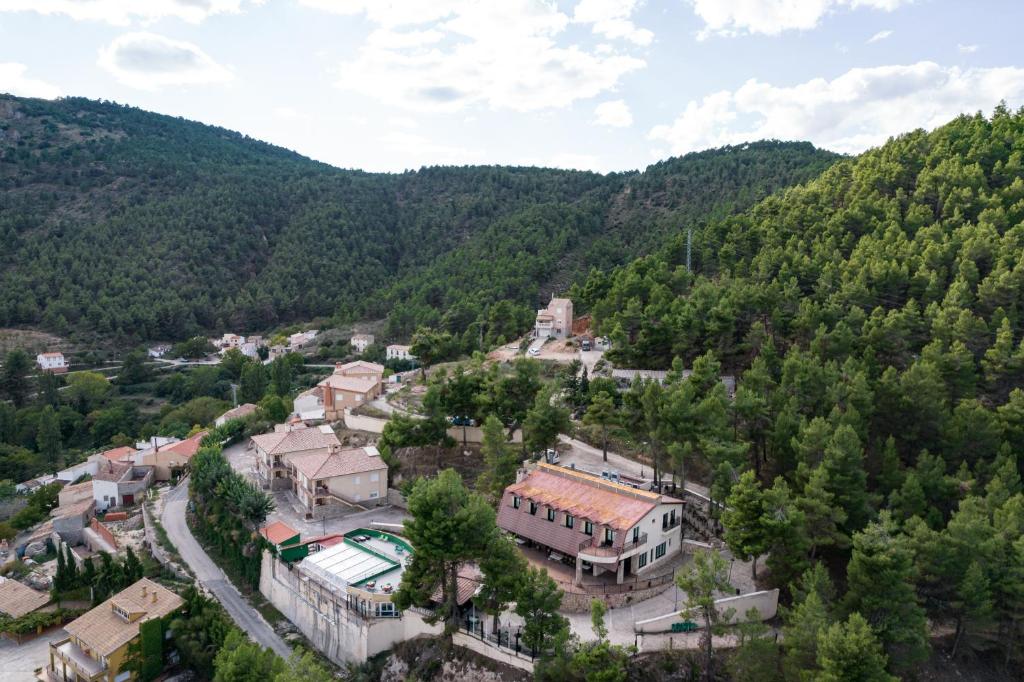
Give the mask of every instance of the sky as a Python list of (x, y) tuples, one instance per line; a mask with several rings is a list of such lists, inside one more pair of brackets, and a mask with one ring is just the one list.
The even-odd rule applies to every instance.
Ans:
[(19, 0), (0, 0), (0, 92), (35, 97), (85, 96), (227, 127), (339, 167), (398, 172), (427, 165), (499, 164), (552, 166), (609, 172), (639, 169), (672, 155), (759, 139), (807, 140), (833, 151), (855, 154), (912, 128), (934, 128), (963, 112), (990, 111), (1002, 99), (1014, 108), (1024, 105), (1024, 55), (1017, 32), (1024, 21), (1024, 2), (1017, 0)]

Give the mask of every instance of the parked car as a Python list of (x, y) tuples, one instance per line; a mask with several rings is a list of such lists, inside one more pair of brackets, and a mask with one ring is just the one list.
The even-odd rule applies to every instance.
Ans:
[(538, 356), (540, 352), (540, 348), (530, 348), (528, 352), (530, 356)]
[(581, 351), (591, 351), (592, 347), (591, 341), (588, 339), (584, 339), (581, 343)]
[(612, 482), (619, 483), (620, 479), (619, 473), (617, 471), (613, 471), (603, 470), (601, 473), (601, 477)]
[(558, 464), (560, 460), (560, 456), (556, 449), (547, 449), (545, 453), (545, 459), (547, 463), (552, 464)]

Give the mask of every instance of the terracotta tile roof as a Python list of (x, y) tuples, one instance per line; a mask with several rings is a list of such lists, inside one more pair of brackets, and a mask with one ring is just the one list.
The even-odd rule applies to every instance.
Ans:
[(63, 357), (63, 354), (60, 352), (45, 352), (40, 354), (41, 357), (54, 358), (59, 357)]
[(363, 394), (373, 391), (376, 388), (378, 381), (368, 378), (333, 374), (320, 382), (319, 386)]
[(72, 504), (87, 499), (93, 499), (93, 482), (90, 480), (83, 482), (65, 486), (59, 493), (59, 499), (63, 505)]
[[(456, 600), (459, 605), (465, 604), (471, 598), (475, 595), (482, 585), (481, 575), (478, 569), (473, 566), (463, 566), (459, 568), (456, 583)], [(439, 584), (431, 596), (431, 601), (437, 603), (441, 603), (442, 599), (442, 591)]]
[(120, 447), (105, 451), (99, 454), (110, 461), (119, 462), (124, 461), (126, 457), (133, 455), (136, 451), (134, 448), (127, 446)]
[(14, 618), (18, 618), (42, 607), (50, 601), (50, 596), (45, 593), (39, 592), (11, 578), (0, 577), (0, 612)]
[(228, 420), (242, 418), (256, 412), (257, 406), (251, 403), (245, 403), (229, 410), (220, 416), (219, 419)]
[(202, 431), (189, 438), (159, 449), (160, 453), (171, 452), (181, 455), (187, 459), (189, 459), (198, 452), (202, 440), (208, 433), (208, 431)]
[[(167, 616), (185, 603), (181, 597), (151, 580), (143, 578), (64, 627), (68, 633), (101, 656), (108, 656), (138, 635), (140, 622), (154, 618)], [(127, 621), (115, 611), (114, 606), (130, 614), (131, 623)]]
[(315, 453), (297, 456), (291, 459), (291, 464), (308, 478), (312, 480), (330, 478), (338, 476), (351, 475), (374, 471), (386, 470), (387, 467), (375, 447), (343, 449), (339, 452)]
[(283, 541), (291, 539), (299, 535), (299, 532), (289, 526), (281, 521), (276, 521), (258, 530), (260, 534), (270, 542), (275, 545), (279, 545)]
[(101, 463), (98, 471), (93, 478), (95, 480), (113, 482), (119, 481), (126, 473), (130, 471), (132, 467), (131, 463), (116, 462), (110, 461), (105, 464)]
[(506, 488), (506, 492), (591, 522), (623, 531), (630, 529), (655, 508), (661, 499), (660, 495), (609, 482), (601, 478), (580, 472), (545, 464), (541, 464), (521, 481)]
[(325, 449), (333, 445), (340, 445), (340, 442), (334, 432), (326, 433), (316, 428), (303, 428), (287, 431), (275, 432), (253, 436), (252, 440), (255, 445), (269, 454), (283, 454), (308, 450)]
[(335, 373), (347, 373), (355, 370), (365, 372), (371, 372), (381, 374), (384, 372), (384, 366), (379, 364), (362, 360), (358, 360), (338, 366), (335, 370)]

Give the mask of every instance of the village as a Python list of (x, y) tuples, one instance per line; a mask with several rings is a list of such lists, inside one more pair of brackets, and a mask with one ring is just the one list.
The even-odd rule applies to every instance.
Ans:
[[(27, 499), (47, 488), (59, 491), (47, 519), (0, 546), (5, 578), (0, 578), (0, 667), (45, 680), (127, 680), (136, 677), (130, 656), (150, 620), (166, 623), (187, 603), (180, 595), (189, 584), (217, 600), (251, 639), (285, 657), (300, 639), (334, 665), (361, 664), (405, 641), (444, 634), (447, 622), (455, 622), (454, 644), (528, 675), (540, 652), (524, 638), (525, 619), (512, 601), (496, 611), (479, 601), (487, 583), (478, 562), (462, 562), (453, 596), (439, 586), (425, 605), (401, 609), (393, 600), (418, 549), (405, 535), (413, 482), (453, 465), (466, 477), (481, 471), (488, 426), (462, 413), (444, 413), (443, 435), (450, 448), (395, 446), (395, 424), (428, 424), (427, 395), (465, 371), (499, 375), (536, 362), (551, 376), (573, 375), (621, 393), (640, 383), (665, 383), (667, 372), (614, 367), (603, 358), (610, 340), (589, 335), (588, 318), (574, 318), (571, 299), (555, 298), (537, 313), (534, 329), (522, 340), (501, 345), (469, 365), (420, 366), (412, 344), (384, 346), (383, 364), (362, 357), (377, 346), (373, 333), (357, 332), (347, 339), (354, 359), (323, 366), (308, 351), (316, 346), (318, 330), (299, 331), (270, 346), (264, 337), (222, 334), (195, 358), (174, 357), (170, 344), (151, 346), (146, 353), (153, 365), (211, 365), (240, 353), (251, 362), (269, 365), (292, 354), (322, 373), (314, 385), (289, 396), (287, 417), (268, 425), (264, 403), (240, 402), (185, 437), (165, 435), (97, 452), (74, 466), (16, 483), (17, 494)], [(720, 504), (706, 487), (653, 468), (651, 461), (608, 451), (607, 445), (576, 438), (574, 425), (589, 423), (583, 409), (573, 409), (572, 420), (540, 449), (521, 422), (501, 433), (516, 464), (510, 480), (493, 492), (496, 524), (526, 565), (549, 575), (561, 595), (558, 610), (576, 638), (592, 639), (591, 611), (595, 599), (606, 605), (607, 641), (642, 652), (699, 647), (703, 625), (676, 581), (697, 554), (714, 553), (728, 562), (728, 589), (717, 590), (715, 608), (727, 622), (775, 618), (779, 590), (758, 590), (749, 557), (735, 557), (721, 540)], [(238, 477), (274, 501), (259, 528), (258, 580), (251, 590), (234, 584), (190, 530), (189, 480), (197, 453), (212, 445), (223, 446), (223, 457)], [(67, 577), (96, 574), (97, 566), (136, 566), (143, 557), (147, 570), (125, 568), (98, 603), (96, 589)], [(59, 351), (37, 354), (38, 372), (64, 374), (74, 370)], [(457, 612), (440, 621), (437, 615), (449, 600)], [(726, 394), (735, 394), (734, 378), (720, 377)], [(272, 428), (250, 432), (257, 418)], [(177, 655), (162, 662), (173, 671)]]

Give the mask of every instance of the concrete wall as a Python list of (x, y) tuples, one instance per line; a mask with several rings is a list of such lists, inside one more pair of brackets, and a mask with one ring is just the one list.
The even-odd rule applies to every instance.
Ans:
[(468, 649), (493, 660), (532, 673), (534, 669), (534, 662), (529, 656), (525, 656), (510, 649), (500, 648), (473, 636), (459, 629), (452, 637), (452, 642), (456, 645)]
[(344, 606), (345, 593), (340, 594), (334, 589), (320, 590), (313, 580), (303, 582), (300, 578), (300, 571), (296, 565), (289, 566), (264, 551), (261, 569), (260, 592), (309, 639), (315, 648), (337, 664), (342, 665), (348, 662), (364, 662), (369, 657), (393, 647), (397, 642), (423, 635), (439, 635), (444, 628), (440, 625), (429, 625), (415, 612), (407, 611), (399, 618), (366, 619)]
[[(475, 444), (483, 442), (483, 431), (481, 427), (465, 427), (466, 442)], [(450, 436), (461, 444), (463, 440), (463, 426), (452, 426), (446, 431)], [(510, 442), (513, 443), (522, 443), (522, 431), (516, 429)]]
[(98, 470), (99, 464), (98, 460), (91, 459), (87, 461), (57, 472), (56, 476), (59, 481), (71, 482), (87, 474), (91, 475), (95, 475)]
[(383, 433), (384, 427), (387, 423), (387, 419), (382, 419), (359, 415), (353, 415), (349, 409), (344, 412), (343, 418), (346, 428), (373, 433), (379, 434)]
[[(747, 611), (753, 608), (758, 610), (761, 620), (768, 620), (774, 617), (777, 613), (779, 589), (755, 592), (719, 599), (715, 601), (716, 608), (721, 616), (728, 616), (728, 623), (744, 622)], [(678, 611), (654, 618), (636, 622), (634, 626), (635, 631), (639, 633), (647, 633), (670, 632), (672, 624), (690, 621), (701, 625), (700, 618), (684, 618)]]

